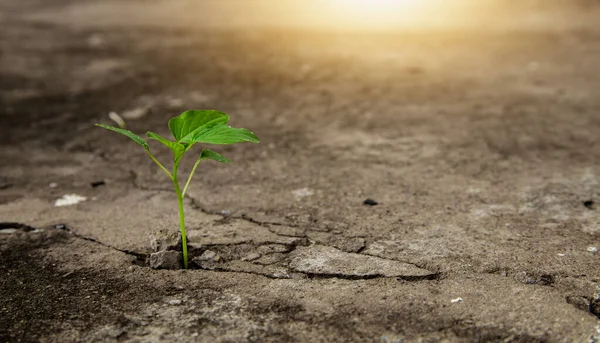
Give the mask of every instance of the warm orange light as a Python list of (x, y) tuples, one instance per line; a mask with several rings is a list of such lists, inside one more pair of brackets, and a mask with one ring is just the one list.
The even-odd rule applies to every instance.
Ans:
[(416, 6), (419, 4), (420, 0), (329, 0), (331, 1), (342, 10), (365, 12), (383, 12), (391, 10), (406, 10)]
[(439, 10), (444, 0), (328, 0), (329, 6), (333, 12), (332, 19), (348, 27), (360, 28), (361, 27), (414, 27), (423, 26), (425, 22), (435, 20), (432, 12)]

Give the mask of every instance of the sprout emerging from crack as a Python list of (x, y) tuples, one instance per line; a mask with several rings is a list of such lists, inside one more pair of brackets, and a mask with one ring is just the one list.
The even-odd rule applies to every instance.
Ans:
[(175, 140), (168, 140), (153, 132), (148, 131), (146, 135), (151, 139), (156, 140), (169, 148), (173, 153), (173, 167), (172, 171), (167, 170), (155, 157), (151, 152), (149, 145), (144, 139), (128, 130), (101, 124), (95, 125), (103, 128), (120, 133), (128, 137), (143, 147), (151, 159), (162, 169), (172, 182), (177, 196), (181, 231), (184, 268), (188, 268), (187, 242), (183, 204), (183, 200), (192, 178), (200, 162), (205, 159), (210, 159), (224, 163), (232, 163), (229, 159), (211, 150), (203, 149), (198, 157), (182, 191), (178, 179), (178, 172), (182, 158), (196, 143), (217, 144), (233, 144), (243, 142), (259, 143), (258, 137), (248, 130), (241, 128), (233, 128), (227, 125), (230, 117), (224, 113), (213, 110), (188, 110), (178, 116), (171, 118), (168, 123), (169, 128)]

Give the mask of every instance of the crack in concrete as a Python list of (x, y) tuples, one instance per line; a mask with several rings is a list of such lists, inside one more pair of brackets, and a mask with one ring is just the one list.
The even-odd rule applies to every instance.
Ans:
[(79, 239), (95, 243), (102, 246), (136, 257), (136, 261), (140, 260), (145, 263), (146, 258), (148, 254), (145, 254), (126, 249), (120, 249), (111, 245), (102, 242), (93, 237), (89, 237), (80, 235), (74, 232), (65, 224), (56, 224), (51, 228), (57, 230), (62, 230), (67, 232)]
[[(139, 259), (145, 260), (147, 255), (133, 251), (125, 249), (120, 249), (110, 245), (104, 243), (92, 237), (83, 236), (78, 234), (74, 232), (65, 224), (55, 224), (57, 225), (50, 226), (49, 229), (66, 231), (67, 232), (76, 238), (95, 243), (108, 248), (130, 255), (134, 256)], [(45, 228), (37, 228), (23, 223), (13, 222), (0, 222), (0, 230), (4, 230), (13, 229), (21, 230), (25, 232), (30, 232), (38, 230), (42, 230)]]
[[(210, 211), (205, 208), (194, 198), (186, 193), (185, 198), (190, 200), (192, 208), (200, 211), (205, 214), (212, 215), (216, 215), (220, 216), (224, 219), (233, 219), (242, 220), (254, 224), (266, 227), (274, 234), (286, 237), (306, 237), (306, 235), (298, 236), (280, 234), (269, 229), (268, 225), (279, 226), (284, 226), (283, 224), (274, 222), (264, 222), (253, 219), (244, 214), (237, 216), (226, 215), (220, 212)], [(131, 181), (133, 187), (141, 190), (148, 191), (152, 191), (173, 193), (173, 191), (169, 189), (149, 187), (143, 186), (137, 183), (138, 176), (136, 172), (130, 169)], [(297, 226), (290, 224), (291, 225), (286, 224), (286, 226), (297, 228)]]
[(10, 188), (14, 186), (13, 184), (9, 183), (0, 183), (0, 190), (5, 190)]
[[(207, 269), (199, 267), (197, 267), (197, 270), (201, 270), (217, 272), (222, 273), (240, 273), (253, 275), (266, 277), (266, 278), (278, 280), (284, 279), (288, 279), (292, 278), (288, 276), (277, 276), (272, 274), (266, 273), (262, 273), (253, 271), (239, 270), (230, 270), (226, 268), (222, 267), (216, 267), (213, 269)], [(301, 274), (303, 273), (298, 273)]]
[[(366, 249), (368, 245), (367, 244), (363, 245), (358, 251), (355, 252), (358, 254), (363, 254), (363, 253)], [(363, 255), (366, 255), (370, 256), (372, 255), (366, 254)]]
[[(429, 275), (419, 275), (401, 276), (397, 276), (396, 279), (399, 280), (410, 282), (414, 282), (430, 280), (438, 280), (442, 279), (442, 274), (438, 272), (435, 272)], [(422, 268), (415, 264), (412, 264), (420, 268)]]
[(354, 281), (361, 280), (368, 280), (380, 278), (390, 278), (380, 274), (362, 275), (351, 275), (335, 273), (327, 274), (318, 274), (316, 273), (298, 272), (305, 275), (310, 279), (330, 279), (334, 278), (339, 279), (350, 280)]
[[(272, 229), (270, 226), (284, 226), (283, 224), (271, 222), (258, 221), (244, 214), (237, 216), (225, 215), (222, 213), (206, 210), (194, 197), (187, 195), (185, 197), (190, 200), (192, 208), (200, 211), (205, 214), (221, 216), (223, 220), (233, 219), (240, 220), (267, 228), (269, 232), (282, 237), (303, 238), (308, 238), (307, 234), (299, 235), (291, 235), (283, 234)], [(334, 278), (350, 280), (363, 280), (379, 278), (390, 278), (387, 276), (378, 274), (366, 275), (351, 275), (340, 273), (332, 273), (320, 274), (307, 272), (295, 271), (312, 279), (321, 279)], [(431, 274), (425, 275), (415, 275), (399, 276), (395, 279), (411, 282), (426, 280), (435, 280), (440, 278), (441, 274), (436, 271)], [(151, 188), (142, 186), (137, 183), (138, 176), (135, 171), (130, 171), (132, 177), (131, 181), (135, 188), (148, 191), (171, 192), (173, 191), (158, 188)], [(261, 275), (266, 277), (275, 278), (280, 278), (271, 275), (250, 271), (233, 271), (226, 268), (216, 268), (212, 270), (223, 272), (241, 272), (249, 274)], [(402, 261), (397, 261), (393, 259), (378, 257), (386, 260), (410, 264), (422, 269), (426, 269), (415, 264)], [(230, 245), (253, 244), (252, 240), (241, 242), (237, 242), (233, 244), (218, 244), (221, 245)], [(367, 248), (367, 243), (356, 253), (365, 256), (373, 256), (362, 252)], [(297, 244), (288, 245), (292, 249), (286, 254), (289, 254), (297, 249)], [(284, 225), (294, 228), (299, 228), (293, 225)]]
[[(296, 271), (294, 272), (312, 279), (322, 279), (335, 278), (349, 280), (364, 280), (380, 278), (395, 278), (398, 280), (411, 281), (430, 280), (439, 278), (439, 273), (434, 273), (430, 275), (424, 275), (394, 276), (392, 277), (377, 273), (366, 275), (354, 275), (342, 273), (313, 273), (309, 271)], [(220, 216), (224, 220), (233, 219), (245, 221), (249, 223), (267, 228), (272, 234), (283, 237), (302, 238), (307, 238), (307, 234), (284, 234), (271, 229), (270, 226), (288, 226), (294, 228), (298, 228), (297, 226), (275, 223), (259, 221), (242, 214), (241, 216), (229, 216), (222, 213), (210, 211), (201, 206), (196, 199), (188, 195), (186, 196), (191, 202), (193, 208), (206, 214)], [(147, 254), (127, 249), (121, 249), (101, 241), (94, 237), (83, 236), (75, 232), (65, 224), (57, 224), (49, 227), (49, 229), (66, 231), (74, 237), (83, 240), (132, 256), (137, 259), (133, 262), (139, 265), (146, 266)], [(252, 274), (274, 279), (281, 279), (283, 276), (273, 275), (268, 273), (249, 270), (231, 270), (225, 267), (221, 267), (217, 266), (213, 271)], [(13, 229), (17, 229), (26, 232), (38, 230), (39, 229), (23, 223), (13, 222), (0, 222), (0, 230)], [(131, 178), (131, 182), (134, 188), (146, 191), (167, 192), (172, 193), (171, 190), (166, 189), (142, 186), (137, 183), (138, 176), (136, 172), (130, 170)], [(262, 242), (266, 244), (282, 244), (288, 247), (287, 255), (291, 254), (298, 248), (298, 244), (284, 244), (280, 242)], [(252, 240), (232, 244), (223, 244), (207, 245), (206, 247), (221, 245), (225, 245), (254, 244)], [(285, 267), (289, 271), (295, 270), (293, 268)], [(356, 254), (364, 256), (372, 256), (367, 254)], [(386, 259), (390, 261), (396, 261), (392, 259)]]
[(397, 276), (393, 277), (387, 276), (381, 274), (365, 275), (351, 275), (335, 273), (333, 274), (326, 274), (304, 273), (299, 273), (306, 275), (311, 279), (325, 279), (334, 278), (348, 280), (368, 280), (382, 278), (392, 279), (393, 278), (404, 281), (411, 282), (425, 281), (434, 280), (438, 280), (440, 277), (439, 273), (435, 273), (430, 275), (418, 276)]
[[(409, 261), (397, 259), (392, 258), (384, 257), (378, 255), (366, 253), (362, 252), (368, 247), (368, 245), (364, 245), (366, 246), (358, 252), (356, 253), (362, 255), (376, 257), (381, 258), (387, 260), (393, 261), (410, 264), (422, 269), (431, 270), (431, 269), (436, 270), (434, 273), (436, 276), (434, 279), (438, 280), (443, 278), (443, 273), (439, 272), (438, 268), (436, 267), (432, 268), (421, 263), (417, 263)], [(489, 273), (481, 273), (484, 274), (491, 274)], [(409, 281), (411, 280), (406, 280)]]
[(36, 230), (37, 229), (33, 227), (26, 224), (15, 222), (0, 222), (0, 230), (17, 229), (25, 231), (25, 232), (32, 231)]
[[(310, 273), (306, 272), (294, 271), (294, 273), (306, 276), (309, 279), (318, 280), (333, 279), (337, 279), (354, 281), (378, 279), (382, 278), (385, 279), (393, 279), (410, 282), (428, 281), (435, 280), (439, 280), (441, 274), (437, 273), (431, 275), (421, 276), (401, 276), (391, 277), (379, 274), (367, 275), (350, 275), (338, 273), (326, 274)], [(291, 277), (278, 276), (270, 274), (251, 271), (237, 270), (230, 270), (224, 267), (216, 267), (213, 269), (207, 269), (198, 267), (199, 270), (203, 270), (226, 273), (240, 273), (261, 276), (271, 279), (290, 279)]]
[[(276, 224), (266, 223), (268, 231), (276, 235), (284, 237), (297, 238), (308, 238), (306, 234), (301, 235), (283, 234), (275, 231), (271, 229), (268, 225), (279, 225), (281, 224)], [(289, 227), (293, 227), (296, 228), (293, 226), (289, 226), (288, 224)]]
[[(249, 217), (245, 214), (243, 214), (238, 218), (235, 219), (241, 219), (258, 225), (265, 226), (269, 225), (278, 226), (286, 226), (294, 228), (298, 228), (300, 227), (293, 224), (283, 224), (275, 222), (263, 222), (256, 220), (253, 218)], [(278, 235), (292, 237), (306, 237), (305, 235), (303, 236), (283, 235), (283, 234), (272, 232)]]
[[(417, 275), (389, 277), (381, 274), (359, 275), (352, 275), (340, 273), (316, 273), (297, 271), (293, 272), (297, 274), (304, 275), (310, 279), (329, 279), (334, 278), (348, 280), (367, 280), (381, 278), (395, 278), (398, 280), (413, 282), (427, 280), (435, 280), (439, 278), (439, 273), (435, 273), (430, 275)], [(128, 255), (136, 257), (135, 263), (142, 266), (146, 266), (146, 260), (149, 255), (126, 249), (120, 249), (111, 245), (102, 242), (93, 237), (84, 236), (74, 232), (65, 224), (57, 224), (49, 227), (52, 230), (58, 230), (67, 232), (76, 238), (97, 244), (106, 248), (112, 249)], [(215, 266), (213, 269), (197, 268), (200, 270), (208, 270), (218, 272), (251, 274), (265, 277), (271, 279), (290, 279), (289, 274), (283, 275), (277, 275), (267, 272), (260, 272), (248, 270), (231, 270), (226, 267)], [(9, 229), (18, 229), (25, 232), (29, 232), (42, 229), (31, 226), (23, 223), (11, 222), (0, 222), (0, 230)], [(294, 244), (286, 245), (290, 249), (286, 254), (292, 253), (299, 245)], [(219, 246), (217, 245), (207, 245), (206, 247)], [(285, 268), (288, 272), (292, 271), (289, 268)]]
[[(284, 253), (289, 253), (295, 250), (299, 246), (304, 246), (306, 245), (295, 243), (288, 243), (272, 241), (264, 241), (257, 244), (251, 239), (245, 241), (230, 243), (220, 243), (202, 244), (202, 247), (210, 248), (226, 246), (228, 247), (235, 246), (248, 245), (252, 245), (258, 247), (265, 245), (282, 245), (289, 249), (291, 249)], [(194, 246), (194, 242), (187, 245), (190, 246)], [(267, 253), (263, 255), (268, 255)]]

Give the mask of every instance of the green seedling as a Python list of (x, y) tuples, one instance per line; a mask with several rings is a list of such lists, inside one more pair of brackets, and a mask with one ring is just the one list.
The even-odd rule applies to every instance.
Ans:
[(175, 141), (168, 140), (153, 132), (147, 131), (146, 135), (151, 139), (158, 141), (170, 149), (173, 153), (173, 167), (171, 172), (160, 163), (151, 152), (148, 142), (139, 136), (127, 130), (106, 125), (95, 124), (100, 127), (123, 134), (144, 148), (151, 159), (162, 169), (172, 182), (177, 196), (178, 204), (183, 254), (184, 268), (188, 268), (187, 240), (186, 233), (183, 200), (197, 167), (202, 160), (209, 159), (224, 163), (232, 163), (229, 159), (213, 151), (203, 148), (192, 169), (182, 191), (178, 179), (178, 172), (183, 157), (196, 143), (217, 144), (233, 144), (243, 142), (259, 143), (258, 137), (248, 130), (241, 128), (233, 128), (227, 125), (230, 117), (224, 113), (213, 110), (188, 110), (180, 115), (170, 119), (168, 124)]

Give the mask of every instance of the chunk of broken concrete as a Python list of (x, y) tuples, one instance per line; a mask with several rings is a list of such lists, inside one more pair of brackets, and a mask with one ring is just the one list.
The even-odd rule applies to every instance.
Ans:
[(205, 250), (200, 256), (193, 257), (192, 262), (194, 263), (199, 267), (203, 269), (212, 270), (216, 269), (219, 265), (220, 260), (221, 260), (219, 255), (213, 251), (209, 250)]
[(213, 261), (218, 262), (220, 259), (216, 252), (210, 250), (206, 250), (202, 255), (197, 258), (197, 260), (208, 261)]
[(166, 251), (170, 250), (175, 251), (182, 251), (182, 242), (180, 233), (178, 232), (166, 230), (160, 230), (154, 234), (151, 238), (151, 247), (154, 252)]
[(181, 253), (177, 251), (160, 251), (155, 253), (150, 254), (149, 259), (148, 257), (148, 262), (151, 268), (158, 269), (181, 269), (181, 262), (180, 264), (181, 257)]
[(425, 269), (420, 268), (414, 265), (407, 263), (354, 253), (347, 253), (331, 247), (319, 245), (304, 247), (299, 247), (290, 254), (290, 260), (289, 267), (296, 271), (308, 274), (327, 276), (353, 278), (392, 277), (411, 280), (430, 279), (434, 277), (435, 273)]

